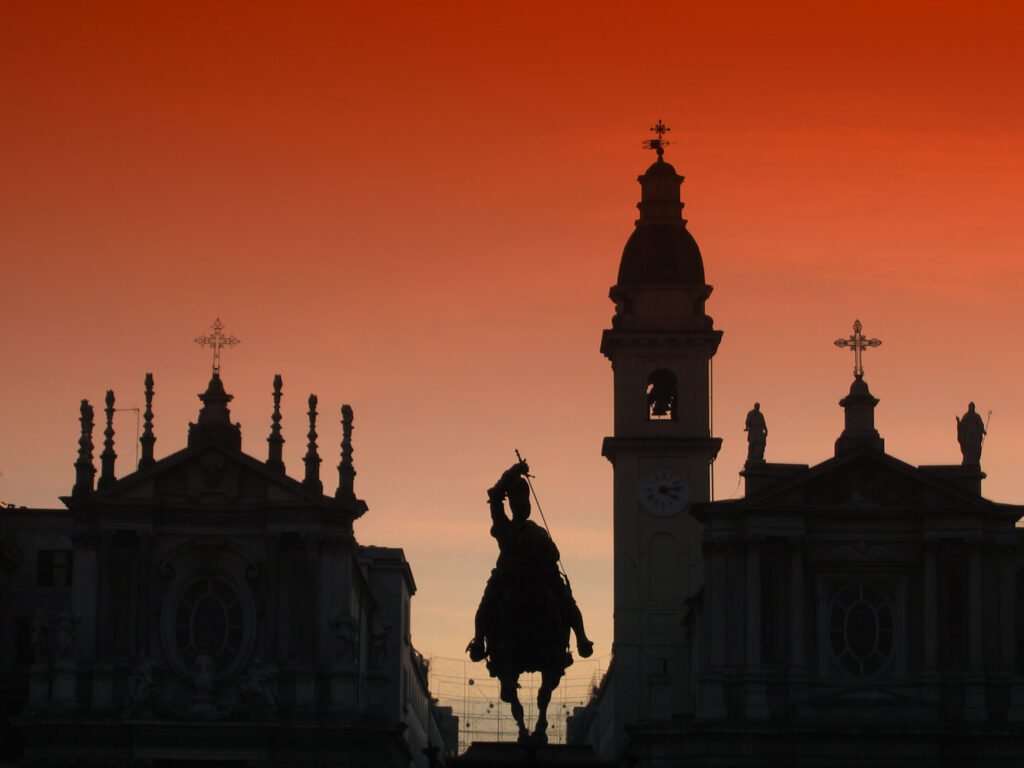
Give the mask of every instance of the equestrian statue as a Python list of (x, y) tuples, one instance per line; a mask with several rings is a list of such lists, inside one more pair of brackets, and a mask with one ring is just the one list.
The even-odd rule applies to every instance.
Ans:
[[(553, 692), (573, 659), (569, 646), (570, 630), (575, 634), (578, 652), (582, 658), (592, 656), (593, 644), (586, 636), (581, 613), (572, 594), (568, 579), (560, 569), (559, 553), (547, 530), (529, 519), (531, 511), (529, 469), (527, 462), (521, 461), (504, 472), (494, 486), (487, 491), (492, 523), (490, 533), (497, 541), (500, 550), (475, 617), (475, 635), (466, 649), (473, 661), (485, 660), (489, 674), (499, 679), (501, 699), (510, 704), (512, 715), (519, 726), (519, 742), (546, 743), (546, 711)], [(541, 672), (542, 679), (537, 698), (539, 715), (533, 734), (529, 732), (524, 722), (524, 710), (517, 693), (519, 676), (525, 672)], [(506, 514), (504, 502), (507, 497), (511, 518)]]

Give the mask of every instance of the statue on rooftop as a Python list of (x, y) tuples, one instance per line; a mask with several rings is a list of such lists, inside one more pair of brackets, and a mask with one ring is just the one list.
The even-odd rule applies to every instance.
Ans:
[[(502, 700), (509, 703), (519, 729), (519, 740), (546, 743), (546, 711), (552, 693), (572, 660), (569, 644), (570, 629), (575, 633), (578, 653), (585, 658), (593, 654), (593, 645), (586, 635), (581, 614), (567, 581), (559, 569), (559, 552), (546, 530), (529, 519), (531, 508), (528, 464), (519, 462), (504, 472), (488, 493), (492, 522), (490, 533), (498, 542), (500, 552), (475, 617), (475, 635), (467, 648), (473, 662), (486, 659), (489, 673), (500, 680)], [(517, 694), (519, 676), (525, 672), (541, 672), (542, 680), (538, 693), (538, 720), (532, 736), (524, 724), (524, 711)], [(510, 520), (503, 507), (506, 496), (512, 516)]]
[(962, 465), (979, 465), (984, 437), (987, 431), (980, 415), (975, 411), (975, 402), (970, 402), (967, 411), (963, 417), (957, 417), (957, 438), (963, 457)]
[(747, 433), (748, 447), (747, 463), (763, 462), (766, 443), (766, 438), (768, 431), (764, 417), (760, 410), (760, 404), (755, 401), (754, 408), (747, 414), (744, 429)]

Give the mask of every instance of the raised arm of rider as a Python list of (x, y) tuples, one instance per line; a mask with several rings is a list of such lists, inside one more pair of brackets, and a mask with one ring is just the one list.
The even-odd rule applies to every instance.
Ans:
[(504, 472), (494, 486), (488, 490), (488, 496), (490, 500), (496, 496), (502, 498), (506, 494), (516, 479), (528, 473), (528, 466), (525, 462), (521, 462), (514, 465)]
[(511, 522), (504, 509), (504, 498), (514, 481), (521, 476), (528, 473), (528, 465), (524, 462), (519, 462), (504, 472), (494, 486), (488, 490), (488, 499), (493, 525), (499, 526)]

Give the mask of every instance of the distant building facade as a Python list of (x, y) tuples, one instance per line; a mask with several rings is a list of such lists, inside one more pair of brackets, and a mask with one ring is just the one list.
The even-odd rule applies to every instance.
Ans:
[(412, 572), (400, 549), (358, 545), (352, 525), (368, 508), (353, 492), (352, 410), (343, 408), (343, 440), (337, 492), (324, 496), (315, 434), (316, 398), (310, 397), (310, 441), (301, 482), (286, 475), (281, 456), (280, 379), (276, 380), (268, 459), (263, 462), (242, 452), (240, 425), (230, 423), (229, 396), (215, 371), (185, 449), (156, 461), (153, 455), (152, 380), (147, 376), (146, 422), (138, 471), (115, 478), (111, 392), (107, 397), (107, 426), (98, 481), (93, 456), (93, 412), (84, 400), (76, 483), (62, 510), (8, 508), (0, 510), (0, 688), (5, 715), (3, 741), (9, 756), (23, 750), (26, 765), (261, 766), (364, 766), (426, 768), (430, 749), (440, 758), (456, 750), (458, 724), (450, 709), (437, 706), (427, 687), (427, 664), (410, 642), (410, 600), (416, 590)]
[(703, 258), (681, 219), (680, 176), (660, 157), (641, 177), (640, 220), (623, 253), (617, 284), (610, 290), (617, 312), (601, 343), (614, 371), (614, 436), (605, 440), (603, 452), (614, 465), (614, 657), (589, 705), (577, 709), (569, 723), (569, 742), (592, 745), (606, 758), (631, 766), (1024, 765), (1024, 549), (1017, 524), (1024, 507), (990, 502), (981, 496), (982, 469), (966, 447), (963, 465), (914, 467), (888, 455), (874, 423), (875, 400), (860, 370), (841, 405), (846, 419), (832, 459), (814, 466), (766, 463), (762, 430), (745, 466), (746, 494), (743, 499), (710, 502), (708, 474), (720, 442), (709, 431), (709, 365), (720, 338), (703, 306), (712, 288), (704, 283)]

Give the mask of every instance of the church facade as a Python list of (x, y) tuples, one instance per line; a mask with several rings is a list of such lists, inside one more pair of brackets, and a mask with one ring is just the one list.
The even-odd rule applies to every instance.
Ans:
[[(888, 455), (874, 421), (875, 398), (870, 392), (858, 360), (865, 342), (857, 329), (858, 369), (848, 394), (840, 402), (846, 420), (832, 458), (815, 466), (766, 463), (762, 436), (752, 437), (744, 499), (711, 502), (708, 471), (721, 443), (709, 430), (709, 364), (722, 336), (703, 309), (712, 287), (705, 284), (703, 259), (681, 216), (680, 177), (664, 159), (657, 139), (658, 160), (641, 176), (640, 216), (623, 252), (616, 285), (610, 290), (616, 313), (600, 347), (612, 363), (614, 379), (614, 434), (603, 443), (614, 472), (614, 643), (612, 664), (588, 705), (577, 709), (570, 720), (569, 741), (594, 746), (603, 757), (628, 766), (850, 766), (1024, 765), (1024, 549), (1017, 524), (1024, 507), (990, 502), (981, 495), (982, 467), (966, 448), (962, 466), (913, 466)], [(748, 428), (762, 418), (757, 407), (748, 418)]]
[(316, 397), (309, 399), (309, 442), (302, 481), (287, 476), (282, 459), (281, 379), (276, 377), (267, 460), (259, 460), (241, 451), (241, 426), (230, 421), (229, 396), (215, 367), (196, 422), (189, 427), (187, 448), (160, 459), (154, 458), (153, 381), (148, 375), (141, 459), (137, 470), (116, 478), (113, 423), (114, 394), (107, 392), (105, 437), (98, 480), (93, 455), (94, 410), (83, 400), (76, 481), (63, 510), (8, 508), (0, 510), (0, 677), (5, 717), (3, 739), (8, 758), (22, 752), (26, 765), (259, 766), (351, 766), (421, 768), (455, 751), (458, 724), (450, 709), (437, 706), (427, 687), (427, 664), (410, 642), (410, 601), (417, 587), (401, 549), (359, 545), (352, 525), (368, 508), (354, 493), (351, 408), (342, 407), (343, 439), (336, 492), (324, 494), (316, 436)]

